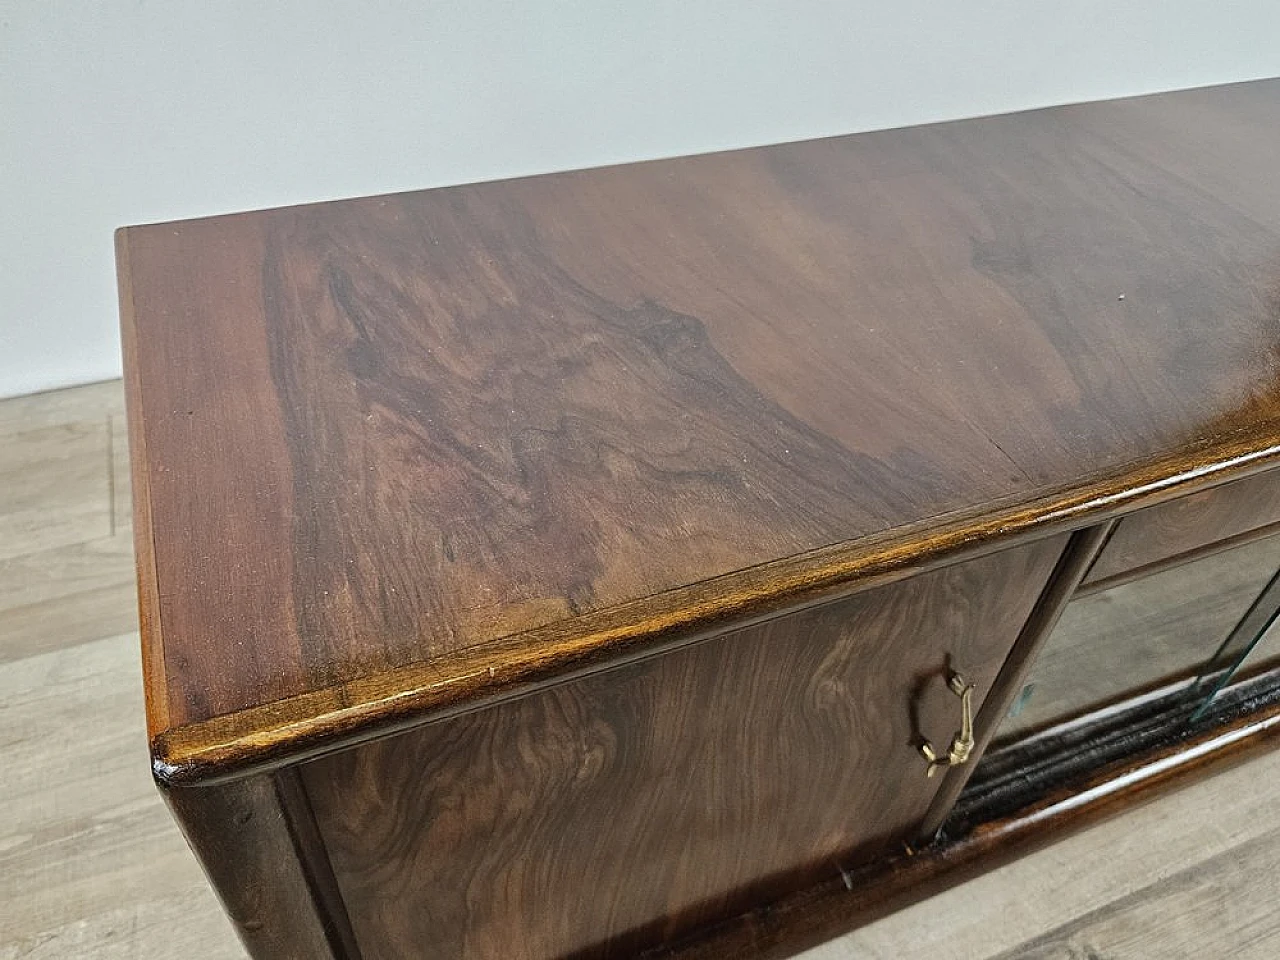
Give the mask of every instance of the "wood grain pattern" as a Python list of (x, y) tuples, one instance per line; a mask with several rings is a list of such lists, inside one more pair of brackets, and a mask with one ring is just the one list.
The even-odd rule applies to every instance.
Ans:
[[(980, 516), (963, 514), (755, 567), (520, 634), (452, 655), (444, 665), (429, 660), (198, 722), (162, 730), (152, 738), (153, 769), (158, 778), (171, 783), (211, 782), (277, 768), (419, 725), (505, 702), (552, 682), (563, 681), (673, 649), (740, 627), (796, 612), (816, 604), (1074, 528), (1090, 517), (1102, 523), (1138, 505), (1158, 503), (1230, 475), (1241, 475), (1272, 466), (1280, 452), (1263, 434), (1247, 433), (1214, 450), (1213, 461), (1184, 456), (1142, 464), (1125, 473)], [(154, 685), (157, 669), (152, 667), (149, 717), (155, 730), (166, 707), (165, 687)], [(164, 648), (144, 643), (144, 651), (158, 655)]]
[[(1006, 535), (994, 514), (1106, 480), (1088, 511), (1141, 488), (1151, 462), (1181, 464), (1170, 476), (1206, 483), (1241, 454), (1271, 456), (1276, 446), (1280, 200), (1267, 158), (1280, 152), (1280, 83), (1268, 82), (615, 168), (131, 229), (119, 239), (138, 466), (153, 613), (146, 626), (156, 732), (368, 681), (381, 692), (361, 707), (385, 720), (432, 681), (439, 700), (471, 693), (477, 650), (540, 663), (549, 677), (581, 664), (585, 644), (539, 652), (539, 629), (583, 641), (589, 616), (798, 556), (802, 575), (761, 592), (775, 606), (830, 571), (828, 552), (882, 535), (925, 556), (943, 516), (968, 516), (967, 543)], [(727, 579), (706, 594), (700, 627), (721, 621), (742, 598)], [(252, 742), (309, 718), (302, 708), (247, 731)], [(593, 633), (591, 657), (606, 663), (618, 650)], [(379, 679), (428, 663), (398, 691)], [(643, 633), (653, 614), (645, 608), (629, 626)]]
[(996, 735), (1000, 739), (1014, 738), (1181, 677), (1192, 677), (1208, 663), (1280, 566), (1280, 536), (1274, 536), (1072, 601), (1053, 634), (1049, 637), (1024, 681), (1031, 689), (1015, 715), (1005, 718)]
[[(245, 956), (137, 759), (145, 748), (137, 723), (143, 709), (136, 679), (136, 634), (83, 644), (95, 622), (111, 627), (120, 609), (132, 610), (132, 587), (110, 587), (118, 566), (113, 554), (103, 558), (103, 576), (93, 574), (92, 551), (53, 561), (63, 548), (51, 546), (50, 561), (21, 559), (2, 568), (0, 595), (25, 605), (33, 625), (44, 621), (43, 654), (0, 663), (0, 711), (7, 736), (0, 746), (0, 805), (10, 814), (0, 837), (0, 901), (13, 908), (0, 913), (0, 959), (61, 960), (91, 956), (111, 960), (168, 959), (174, 948), (174, 930), (209, 959)], [(1276, 818), (1276, 799), (1268, 788), (1280, 766), (1274, 753), (1068, 840), (819, 948), (812, 960), (878, 957), (908, 960), (991, 956), (1105, 908), (1158, 877), (1177, 875), (1241, 844), (1259, 842)], [(119, 402), (119, 383), (0, 402), (0, 428), (19, 431), (97, 416), (103, 403)], [(1139, 926), (1161, 922), (1158, 899), (1142, 898), (1133, 920)], [(1266, 890), (1274, 871), (1259, 863), (1244, 863), (1240, 875)], [(50, 748), (66, 760), (72, 777), (48, 778)], [(1244, 927), (1221, 923), (1202, 933), (1242, 940)], [(80, 611), (75, 625), (61, 618), (68, 605)], [(1201, 934), (1188, 934), (1179, 944), (1191, 948), (1201, 943)], [(47, 503), (58, 504), (62, 491), (49, 489)], [(0, 444), (0, 457), (22, 451)], [(10, 621), (0, 621), (0, 632), (11, 637)], [(93, 537), (97, 521), (89, 521), (84, 535)], [(4, 418), (16, 407), (22, 416)]]
[(1071, 535), (1054, 571), (1023, 626), (1015, 643), (973, 719), (974, 743), (972, 750), (974, 762), (949, 769), (923, 821), (916, 841), (917, 846), (933, 840), (1005, 719), (1011, 705), (1024, 686), (1026, 677), (1068, 606), (1083, 577), (1112, 533), (1114, 525), (1112, 521), (1081, 530)]
[(297, 790), (289, 782), (297, 775), (287, 772), (274, 775), (243, 778), (233, 783), (209, 787), (166, 789), (162, 793), (190, 846), (199, 859), (250, 956), (275, 960), (346, 960), (355, 955), (344, 947), (349, 940), (344, 919), (334, 900), (325, 895), (329, 878), (322, 850), (309, 845), (308, 812), (300, 806)]
[(958, 702), (943, 686), (947, 666), (962, 669), (984, 695), (1065, 544), (1056, 538), (943, 570), (540, 692), (505, 705), (429, 726), (304, 765), (302, 774), (363, 954), (383, 958), (620, 956), (735, 911), (807, 878), (831, 874), (891, 848), (915, 830), (941, 780), (929, 778), (912, 742), (922, 735), (946, 744), (959, 723)]
[[(36, 553), (0, 565), (0, 607), (15, 602), (35, 638), (42, 623), (37, 653), (0, 662), (0, 808), (7, 814), (0, 826), (0, 922), (0, 960), (165, 960), (194, 943), (202, 960), (230, 960), (246, 956), (139, 761), (146, 748), (139, 722), (144, 707), (137, 681), (137, 634), (114, 635), (122, 611), (133, 614), (132, 584), (112, 584), (122, 568), (113, 545), (102, 558), (102, 574), (94, 573), (94, 551), (36, 543)], [(1147, 804), (1126, 806), (1124, 815), (981, 876), (818, 948), (804, 960), (962, 960), (980, 960), (1068, 927), (1084, 916), (1090, 924), (1117, 902), (1136, 930), (1153, 930), (1166, 918), (1160, 878), (1200, 874), (1199, 866), (1230, 850), (1262, 849), (1280, 813), (1273, 785), (1280, 772), (1280, 754), (1274, 752)], [(121, 408), (119, 382), (0, 402), (0, 435), (97, 418), (109, 407)], [(1276, 909), (1265, 901), (1246, 919), (1221, 914), (1218, 923), (1183, 930), (1174, 948), (1217, 957), (1222, 943), (1243, 944)], [(1237, 862), (1238, 876), (1259, 891), (1271, 891), (1276, 866), (1250, 858)], [(62, 501), (66, 490), (55, 485), (45, 490), (49, 508)], [(0, 617), (0, 636), (14, 637), (15, 621)], [(0, 460), (25, 452), (0, 440)], [(90, 514), (83, 533), (91, 543), (100, 528)], [(1273, 937), (1247, 941), (1280, 953)], [(51, 778), (49, 756), (58, 756), (60, 775)], [(127, 477), (117, 473), (117, 492), (127, 489)], [(1205, 886), (1204, 900), (1214, 900), (1215, 888)], [(0, 487), (0, 513), (6, 509), (5, 490)]]
[[(1050, 793), (1009, 816), (982, 825), (970, 833), (911, 855), (887, 859), (857, 876), (851, 890), (843, 878), (832, 878), (738, 917), (686, 943), (656, 949), (645, 954), (646, 960), (709, 960), (730, 956), (748, 956), (756, 960), (780, 960), (843, 933), (991, 870), (995, 864), (1024, 856), (1087, 826), (1097, 824), (1173, 788), (1184, 786), (1211, 771), (1218, 772), (1275, 748), (1280, 739), (1280, 705), (1273, 704), (1179, 743), (1167, 745), (1095, 772), (1093, 776)], [(967, 902), (966, 911), (982, 911), (981, 899)]]
[[(1052, 845), (989, 871), (799, 956), (796, 960), (978, 960), (1003, 953), (1158, 883), (1164, 878), (1193, 870), (1231, 849), (1267, 842), (1268, 837), (1280, 834), (1275, 825), (1280, 799), (1260, 785), (1273, 783), (1280, 774), (1280, 754), (1274, 752), (1195, 780), (1134, 805), (1123, 815), (1058, 838)], [(1218, 956), (1218, 951), (1195, 949), (1238, 931), (1224, 923), (1213, 930), (1185, 931), (1181, 946), (1199, 957)], [(1159, 923), (1164, 918), (1149, 900), (1133, 916), (1141, 924)], [(1240, 873), (1265, 890), (1275, 869), (1257, 873), (1251, 868)], [(1274, 903), (1259, 910), (1275, 914)], [(1274, 953), (1280, 946), (1279, 936), (1272, 941)]]
[(1101, 589), (1118, 576), (1142, 575), (1149, 568), (1224, 541), (1232, 541), (1280, 523), (1280, 474), (1266, 473), (1187, 496), (1134, 514), (1121, 522), (1084, 582)]

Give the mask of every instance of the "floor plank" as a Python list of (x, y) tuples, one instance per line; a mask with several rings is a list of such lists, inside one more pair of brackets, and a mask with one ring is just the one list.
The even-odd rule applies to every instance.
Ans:
[(187, 907), (188, 920), (211, 932), (211, 940), (198, 951), (201, 956), (239, 956), (232, 932), (149, 778), (139, 675), (136, 632), (21, 659), (0, 667), (0, 752), (4, 769), (4, 818), (0, 827), (0, 905), (0, 957), (102, 956), (108, 940), (136, 939), (120, 956), (144, 956), (143, 931), (158, 926), (174, 909), (175, 897)]
[(107, 418), (45, 427), (0, 437), (0, 489), (4, 496), (0, 508), (0, 560), (35, 551), (110, 535), (112, 531), (109, 456), (109, 431)]
[(998, 960), (1141, 960), (1156, 957), (1172, 960), (1213, 957), (1219, 960), (1271, 960), (1280, 953), (1280, 912), (1275, 909), (1277, 869), (1280, 865), (1280, 829), (1258, 840), (1231, 849), (1092, 912), (1003, 954)]
[(112, 522), (114, 532), (130, 526), (132, 518), (132, 504), (130, 479), (129, 450), (126, 417), (122, 414), (112, 414), (108, 420), (111, 457), (110, 482), (112, 497)]
[(83, 421), (103, 421), (114, 415), (123, 415), (125, 410), (123, 383), (119, 379), (0, 400), (0, 439), (6, 434)]
[(227, 921), (150, 780), (145, 742), (122, 388), (116, 381), (0, 402), (0, 960), (72, 958), (163, 958), (177, 954), (227, 960), (244, 956)]
[(97, 960), (171, 960), (175, 957), (198, 958), (202, 960), (244, 960), (245, 955), (232, 935), (207, 890), (188, 886), (175, 891), (157, 891), (145, 901), (122, 905), (101, 913), (79, 919), (29, 938), (9, 944), (0, 943), (0, 960), (67, 960), (71, 958), (93, 958)]
[(0, 663), (2, 663), (136, 629), (137, 604), (131, 531), (127, 526), (112, 536), (41, 550), (0, 561)]

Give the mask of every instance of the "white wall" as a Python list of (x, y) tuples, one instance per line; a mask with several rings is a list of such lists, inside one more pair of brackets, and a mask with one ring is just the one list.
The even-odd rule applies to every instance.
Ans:
[(1056, 0), (842, 0), (571, 0), (220, 2), (0, 0), (0, 397), (119, 374), (111, 232), (118, 225), (671, 155), (1280, 74), (1280, 4), (1275, 0)]

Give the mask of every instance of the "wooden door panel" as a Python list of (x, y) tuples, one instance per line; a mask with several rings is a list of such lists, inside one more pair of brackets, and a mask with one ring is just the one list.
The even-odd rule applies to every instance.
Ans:
[(897, 844), (918, 826), (942, 778), (928, 779), (913, 742), (921, 733), (944, 746), (959, 723), (959, 702), (943, 685), (949, 663), (977, 683), (980, 703), (1061, 552), (1066, 537), (1057, 537), (923, 575), (539, 692), (522, 699), (378, 741), (306, 765), (301, 772), (364, 956), (380, 958), (621, 956), (841, 870)]
[(1097, 584), (1137, 572), (1188, 554), (1274, 528), (1280, 521), (1280, 472), (1270, 471), (1263, 474), (1235, 481), (1139, 511), (1124, 518), (1085, 578), (1084, 585)]

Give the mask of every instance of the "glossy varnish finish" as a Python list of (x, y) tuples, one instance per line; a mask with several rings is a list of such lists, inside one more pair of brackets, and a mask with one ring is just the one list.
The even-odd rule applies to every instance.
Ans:
[(864, 862), (913, 838), (942, 778), (929, 779), (915, 744), (924, 735), (944, 748), (959, 723), (959, 702), (943, 685), (949, 667), (976, 682), (980, 704), (1061, 552), (1066, 538), (1056, 537), (928, 574), (537, 693), (520, 700), (412, 731), (302, 766), (302, 776), (362, 953), (365, 957), (408, 958), (624, 956)]
[[(644, 953), (645, 960), (708, 960), (744, 956), (759, 960), (778, 960), (919, 901), (1005, 862), (1146, 801), (1165, 791), (1275, 748), (1280, 739), (1280, 705), (1273, 700), (1179, 742), (1152, 747), (1055, 790), (1034, 794), (1039, 782), (1028, 783), (1028, 802), (1016, 811), (911, 855), (892, 857), (848, 879), (834, 878), (728, 922), (698, 938)], [(983, 911), (983, 902), (969, 904), (969, 917)], [(1203, 891), (1202, 900), (1221, 895), (1212, 887)], [(1236, 942), (1248, 943), (1250, 938), (1236, 927)], [(1052, 955), (1075, 958), (1079, 953), (1063, 952)], [(1000, 957), (1023, 957), (1021, 949)], [(990, 917), (990, 927), (997, 928), (1000, 921)], [(862, 956), (856, 947), (849, 956)]]
[(349, 960), (356, 956), (340, 901), (335, 895), (327, 858), (315, 832), (305, 796), (297, 784), (296, 773), (289, 771), (280, 774), (249, 777), (213, 788), (167, 790), (164, 796), (250, 955), (285, 960)]
[[(693, 632), (760, 598), (778, 603), (835, 569), (829, 552), (875, 539), (904, 565), (932, 548), (935, 527), (965, 545), (1007, 534), (991, 515), (1093, 483), (1083, 514), (1142, 487), (1141, 478), (1198, 477), (1274, 451), (1280, 268), (1280, 82), (1259, 83), (609, 169), (125, 230), (119, 241), (141, 532), (152, 732), (168, 760), (166, 735), (206, 720), (227, 724), (186, 743), (225, 764), (265, 743), (286, 754), (295, 731), (336, 737), (329, 714), (376, 726), (398, 709), (457, 706), (504, 682), (503, 663), (542, 658), (542, 678), (612, 657), (616, 638), (657, 636), (666, 593), (712, 583), (680, 623)], [(737, 573), (786, 560), (792, 575), (742, 588)], [(1020, 518), (1023, 529), (1062, 518), (1057, 508), (1033, 506)], [(585, 625), (614, 611), (615, 627), (594, 634)]]
[[(123, 388), (115, 382), (0, 402), (0, 475), (0, 515), (16, 526), (24, 515), (55, 515), (65, 522), (30, 527), (32, 553), (0, 560), (0, 726), (5, 730), (0, 752), (0, 956), (31, 959), (127, 957), (131, 960), (173, 960), (175, 954), (206, 960), (244, 960), (245, 953), (144, 769), (132, 556), (127, 546), (129, 531), (127, 460), (117, 432), (110, 468), (102, 444), (81, 442), (106, 415), (123, 417)], [(1177, 935), (1183, 954), (1217, 958), (1244, 941), (1259, 956), (1280, 955), (1280, 939), (1263, 940), (1262, 926), (1280, 921), (1280, 907), (1272, 893), (1279, 861), (1250, 863), (1258, 851), (1279, 843), (1280, 803), (1273, 786), (1280, 774), (1280, 756), (1274, 755), (1128, 812), (1124, 819), (1038, 854), (823, 948), (812, 960), (860, 960), (868, 956), (908, 960), (935, 960), (950, 953), (985, 960), (1115, 902), (1141, 903), (1134, 927)], [(1214, 924), (1188, 929), (1185, 918), (1134, 892), (1179, 875), (1197, 878), (1201, 907), (1224, 906)], [(1206, 862), (1228, 858), (1236, 881), (1257, 892), (1253, 900), (1216, 881)], [(857, 913), (845, 908), (853, 894), (838, 881), (830, 932), (849, 927)], [(68, 426), (66, 447), (32, 446), (27, 439)], [(94, 467), (102, 473), (100, 485), (83, 483)], [(1139, 956), (1169, 957), (1172, 950), (1150, 949)], [(105, 498), (113, 489), (120, 501), (114, 508)]]
[(1024, 685), (1026, 676), (1035, 664), (1084, 576), (1114, 528), (1114, 521), (1097, 524), (1079, 531), (1069, 537), (1059, 561), (1022, 628), (1009, 656), (1005, 660), (981, 706), (975, 710), (973, 761), (948, 770), (918, 833), (918, 844), (930, 843), (947, 817), (981, 757), (1006, 720), (1009, 709)]

